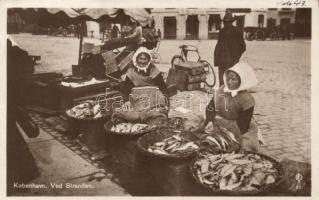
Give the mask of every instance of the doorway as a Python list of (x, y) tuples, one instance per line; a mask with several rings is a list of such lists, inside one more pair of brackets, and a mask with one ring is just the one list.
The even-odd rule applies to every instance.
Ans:
[(176, 34), (177, 30), (176, 25), (177, 25), (177, 21), (175, 17), (164, 17), (164, 39), (176, 39)]
[(243, 34), (244, 31), (245, 17), (244, 15), (240, 16), (236, 16), (236, 25), (239, 30), (242, 31)]
[(220, 14), (211, 14), (210, 16), (209, 14), (208, 27), (208, 38), (211, 39), (217, 39), (219, 31), (221, 28), (221, 19)]
[(190, 15), (187, 17), (186, 24), (186, 39), (198, 39), (199, 31), (199, 23), (198, 16), (196, 15)]

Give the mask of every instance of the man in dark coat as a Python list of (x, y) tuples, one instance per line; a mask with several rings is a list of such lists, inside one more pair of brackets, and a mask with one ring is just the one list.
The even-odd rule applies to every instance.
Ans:
[(232, 25), (233, 21), (235, 20), (232, 15), (231, 13), (226, 13), (223, 19), (224, 27), (224, 28), (220, 30), (217, 43), (214, 52), (214, 66), (218, 66), (219, 70), (219, 84), (220, 86), (224, 84), (223, 77), (223, 72), (237, 63), (244, 52), (245, 52), (246, 48), (242, 32)]

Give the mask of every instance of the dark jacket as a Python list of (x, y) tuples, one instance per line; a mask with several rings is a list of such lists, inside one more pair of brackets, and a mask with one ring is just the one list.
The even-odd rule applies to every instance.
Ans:
[[(22, 183), (26, 183), (37, 177), (39, 172), (32, 154), (21, 133), (16, 126), (16, 122), (20, 122), (18, 123), (27, 134), (29, 129), (24, 129), (23, 123), (20, 110), (17, 108), (25, 107), (28, 95), (30, 82), (30, 76), (32, 76), (34, 71), (34, 65), (32, 60), (29, 56), (27, 52), (16, 46), (12, 46), (11, 42), (8, 39), (7, 44), (7, 192), (8, 196), (15, 194), (20, 189), (14, 187), (14, 182)], [(38, 131), (38, 129), (34, 129), (34, 131)]]
[(233, 26), (228, 29), (223, 28), (220, 32), (218, 38), (214, 53), (214, 66), (217, 66), (226, 68), (226, 69), (232, 66), (238, 62), (241, 56), (245, 51), (246, 50), (246, 46), (243, 38), (243, 34), (235, 27)]

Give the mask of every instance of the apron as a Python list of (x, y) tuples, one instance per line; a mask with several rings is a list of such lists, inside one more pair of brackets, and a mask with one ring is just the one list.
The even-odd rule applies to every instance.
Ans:
[(244, 150), (259, 152), (258, 130), (257, 125), (253, 117), (251, 121), (250, 126), (247, 132), (243, 134), (241, 133), (236, 121), (238, 118), (241, 111), (240, 106), (236, 100), (237, 96), (233, 97), (229, 94), (223, 93), (221, 92), (217, 92), (217, 95), (214, 95), (215, 107), (216, 111), (215, 126), (221, 126), (231, 131), (241, 144)]

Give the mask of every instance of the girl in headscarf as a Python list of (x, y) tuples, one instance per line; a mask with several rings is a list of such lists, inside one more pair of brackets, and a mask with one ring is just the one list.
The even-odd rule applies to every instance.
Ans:
[(113, 119), (117, 118), (121, 118), (130, 121), (142, 121), (144, 122), (150, 119), (163, 119), (167, 118), (169, 103), (168, 91), (161, 72), (160, 72), (156, 66), (151, 63), (151, 55), (148, 49), (144, 47), (140, 47), (133, 56), (133, 64), (129, 68), (125, 75), (125, 78), (121, 86), (121, 91), (125, 101), (127, 101), (120, 110), (116, 110), (115, 114), (113, 114)]
[(132, 88), (137, 87), (154, 86), (158, 88), (163, 95), (167, 96), (168, 92), (167, 87), (164, 81), (162, 74), (155, 65), (151, 63), (151, 59), (152, 57), (149, 50), (148, 49), (144, 47), (140, 47), (135, 53), (132, 60), (133, 61), (133, 65), (129, 68), (126, 74), (124, 82), (121, 88), (121, 90), (126, 100), (128, 100), (129, 95), (131, 94)]
[(214, 128), (214, 126), (221, 126), (233, 132), (233, 133), (240, 142), (243, 148), (244, 149), (252, 151), (259, 151), (259, 144), (257, 131), (258, 131), (255, 121), (252, 119), (255, 103), (254, 98), (247, 90), (257, 84), (257, 80), (254, 72), (251, 67), (246, 63), (238, 63), (231, 68), (225, 71), (223, 77), (225, 84), (216, 91), (213, 98), (210, 102), (206, 109), (205, 133), (211, 132)]

